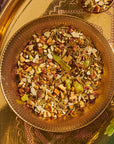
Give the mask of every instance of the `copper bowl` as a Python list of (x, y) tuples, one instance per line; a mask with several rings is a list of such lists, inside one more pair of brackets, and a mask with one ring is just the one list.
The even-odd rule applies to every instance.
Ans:
[(89, 10), (85, 7), (83, 7), (83, 3), (82, 2), (84, 0), (81, 0), (81, 6), (85, 11), (92, 14), (92, 13), (95, 14), (99, 14), (105, 12), (110, 8), (111, 8), (114, 3), (114, 0), (112, 0), (112, 1), (109, 6), (105, 9), (101, 11), (97, 12), (95, 11), (91, 11)]
[[(114, 81), (114, 55), (111, 48), (109, 44), (105, 38), (100, 32), (87, 22), (79, 18), (63, 15), (53, 15), (51, 16), (47, 16), (36, 19), (30, 22), (24, 26), (17, 32), (16, 32), (7, 45), (3, 53), (1, 62), (0, 71), (0, 78), (2, 91), (5, 98), (7, 102), (13, 111), (23, 120), (31, 125), (35, 127), (46, 131), (57, 132), (64, 132), (78, 129), (83, 127), (89, 124), (99, 117), (104, 111), (110, 102), (112, 97), (113, 97)], [(25, 45), (29, 40), (30, 39), (32, 34), (36, 32), (41, 33), (43, 29), (45, 29), (49, 28), (53, 26), (58, 26), (62, 24), (66, 26), (71, 25), (75, 27), (80, 29), (85, 35), (90, 37), (94, 43), (97, 49), (99, 49), (102, 55), (104, 64), (104, 68), (103, 69), (104, 71), (102, 79), (102, 83), (99, 92), (100, 90), (100, 95), (98, 99), (96, 99), (95, 104), (89, 105), (89, 107), (86, 107), (84, 112), (76, 117), (67, 119), (68, 120), (51, 120), (49, 121), (43, 120), (39, 118), (28, 108), (24, 105), (16, 103), (18, 93), (17, 90), (17, 86), (15, 78), (15, 74), (17, 59), (19, 55), (19, 54)]]

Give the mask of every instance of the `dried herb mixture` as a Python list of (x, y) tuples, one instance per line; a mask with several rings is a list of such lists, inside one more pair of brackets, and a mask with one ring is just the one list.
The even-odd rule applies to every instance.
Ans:
[(103, 64), (100, 52), (95, 47), (92, 41), (84, 35), (81, 31), (77, 29), (72, 26), (59, 26), (59, 27), (44, 31), (41, 35), (36, 33), (32, 35), (32, 38), (27, 44), (22, 51), (19, 56), (17, 70), (17, 74), (19, 78), (18, 89), (19, 95), (21, 100), (36, 113), (39, 117), (44, 118), (49, 118), (53, 119), (62, 118), (66, 118), (68, 116), (75, 117), (79, 111), (82, 112), (87, 105), (91, 103), (95, 104), (94, 103), (99, 94), (97, 90), (101, 82), (102, 75), (103, 71)]
[(113, 0), (82, 0), (81, 4), (82, 2), (82, 7), (86, 10), (90, 12), (93, 12), (97, 13), (101, 12), (105, 10), (112, 4)]

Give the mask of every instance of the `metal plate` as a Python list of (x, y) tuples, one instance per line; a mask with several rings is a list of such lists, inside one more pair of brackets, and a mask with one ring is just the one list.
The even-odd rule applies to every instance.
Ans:
[[(6, 47), (2, 56), (2, 59), (0, 69), (0, 73), (1, 85), (3, 93), (9, 105), (12, 109), (19, 117), (33, 126), (37, 128), (42, 129), (47, 131), (58, 132), (64, 132), (73, 130), (81, 128), (89, 124), (95, 120), (95, 119), (101, 115), (108, 105), (110, 101), (113, 96), (114, 80), (114, 56), (112, 52), (112, 50), (109, 44), (105, 38), (101, 33), (88, 23), (85, 21), (75, 17), (63, 15), (51, 15), (53, 16), (48, 16), (37, 19), (29, 23), (20, 29), (11, 39)], [(98, 99), (96, 100), (95, 104), (91, 105), (85, 109), (84, 113), (83, 113), (77, 117), (71, 119), (63, 120), (54, 120), (48, 121), (40, 119), (33, 113), (30, 109), (23, 105), (19, 105), (16, 100), (18, 94), (17, 90), (17, 86), (15, 77), (16, 65), (19, 54), (31, 37), (35, 32), (40, 33), (43, 31), (41, 30), (52, 28), (50, 27), (56, 26), (54, 27), (61, 25), (61, 24), (66, 26), (71, 25), (75, 27), (80, 29), (85, 35), (90, 37), (94, 43), (96, 47), (101, 53), (103, 58), (104, 66), (104, 71), (102, 79), (102, 83), (100, 89), (99, 88), (100, 95)]]

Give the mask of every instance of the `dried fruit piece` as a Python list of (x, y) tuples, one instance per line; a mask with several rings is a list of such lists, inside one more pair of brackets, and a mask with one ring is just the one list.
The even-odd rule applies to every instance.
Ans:
[(84, 67), (86, 68), (90, 66), (90, 59), (88, 59), (84, 61)]
[(78, 93), (83, 93), (84, 89), (82, 84), (81, 84), (77, 81), (76, 80), (73, 84), (75, 89), (75, 92)]
[(62, 58), (56, 55), (53, 55), (54, 60), (59, 64), (60, 64), (61, 67), (66, 71), (70, 71), (71, 69), (71, 67), (61, 59)]
[(66, 79), (65, 81), (67, 89), (70, 90), (71, 88), (71, 80), (70, 79)]
[(25, 95), (21, 97), (21, 100), (24, 102), (29, 100), (28, 95), (27, 94), (23, 94)]

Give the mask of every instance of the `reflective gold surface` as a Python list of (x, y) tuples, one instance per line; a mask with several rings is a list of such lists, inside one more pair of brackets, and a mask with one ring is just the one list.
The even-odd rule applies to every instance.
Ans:
[(4, 38), (5, 33), (12, 21), (16, 13), (19, 9), (20, 7), (26, 0), (21, 1), (19, 0), (10, 0), (7, 4), (2, 13), (1, 12), (0, 21), (0, 46), (3, 40), (3, 36)]

